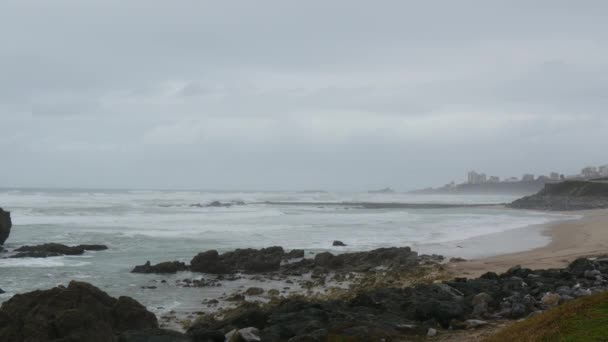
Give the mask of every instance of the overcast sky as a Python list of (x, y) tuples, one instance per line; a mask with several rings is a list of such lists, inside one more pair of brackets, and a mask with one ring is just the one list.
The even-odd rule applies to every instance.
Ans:
[(571, 174), (588, 164), (608, 164), (608, 1), (405, 1), (305, 0), (247, 1), (3, 0), (0, 5), (0, 187), (26, 186), (139, 188), (364, 190), (388, 186), (403, 190), (464, 180), (466, 170), (474, 169), (503, 177), (555, 171)]

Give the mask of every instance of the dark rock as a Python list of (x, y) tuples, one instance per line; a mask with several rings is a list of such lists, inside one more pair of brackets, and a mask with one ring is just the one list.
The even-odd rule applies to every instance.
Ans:
[(47, 243), (42, 245), (30, 246), (23, 246), (14, 250), (17, 252), (34, 252), (44, 254), (48, 254), (48, 256), (65, 255), (79, 255), (83, 254), (85, 250), (77, 245), (73, 247), (61, 244), (55, 243)]
[(64, 254), (56, 252), (30, 251), (32, 252), (21, 252), (10, 256), (10, 258), (42, 258), (59, 256), (63, 256)]
[(417, 253), (412, 251), (409, 247), (393, 248), (381, 248), (366, 252), (347, 253), (336, 255), (326, 252), (319, 253), (315, 256), (314, 263), (315, 266), (325, 268), (332, 270), (337, 270), (353, 272), (364, 272), (380, 266), (389, 268), (406, 270), (410, 268), (418, 266), (418, 257)]
[(176, 331), (163, 329), (146, 329), (144, 330), (130, 330), (123, 333), (119, 336), (118, 342), (191, 342), (192, 340), (188, 335), (183, 334)]
[(304, 258), (305, 255), (304, 250), (300, 249), (294, 249), (289, 252), (285, 254), (284, 253), (283, 259), (287, 260), (292, 259), (300, 258)]
[(232, 273), (239, 271), (250, 273), (277, 271), (285, 254), (283, 248), (275, 246), (258, 250), (254, 249), (237, 249), (234, 251), (225, 253), (221, 255), (216, 251), (212, 250), (200, 253), (191, 260), (191, 270), (199, 272), (219, 274), (224, 273)]
[(596, 269), (596, 266), (594, 262), (586, 258), (579, 258), (569, 264), (568, 268), (569, 272), (576, 276), (584, 276), (585, 272), (587, 271), (591, 271)]
[(191, 261), (191, 270), (197, 272), (217, 274), (234, 272), (233, 270), (220, 259), (219, 254), (216, 250), (208, 250), (210, 251), (202, 252), (195, 256)]
[(97, 251), (106, 250), (109, 248), (105, 245), (91, 244), (80, 244), (82, 245), (75, 246), (75, 247), (83, 249), (86, 251)]
[(225, 335), (223, 331), (219, 330), (197, 329), (190, 329), (187, 334), (193, 342), (225, 342)]
[(184, 271), (189, 270), (185, 263), (177, 261), (169, 262), (163, 262), (152, 266), (148, 260), (144, 265), (138, 265), (130, 272), (135, 273), (158, 273), (163, 274), (176, 273), (179, 271)]
[(264, 289), (257, 287), (249, 287), (244, 293), (245, 295), (250, 296), (256, 296), (260, 295), (264, 293)]
[(112, 298), (101, 290), (87, 283), (72, 281), (67, 288), (63, 287), (58, 287), (47, 290), (40, 290), (14, 296), (3, 304), (0, 309), (0, 341), (85, 341), (98, 342), (113, 341), (122, 333), (129, 330), (154, 329), (158, 327), (156, 317), (141, 304), (129, 297)]
[(6, 211), (4, 211), (1, 207), (0, 210), (0, 245), (3, 245), (4, 243), (8, 238), (9, 237), (12, 225), (11, 217), (10, 216), (10, 212)]
[(332, 246), (345, 246), (347, 245), (342, 242), (343, 241), (335, 240), (334, 240), (332, 244)]

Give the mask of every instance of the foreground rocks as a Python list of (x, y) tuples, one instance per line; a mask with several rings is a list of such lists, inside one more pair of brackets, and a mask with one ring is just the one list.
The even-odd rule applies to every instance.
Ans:
[(582, 210), (608, 208), (608, 182), (586, 181), (565, 181), (558, 183), (549, 183), (545, 185), (544, 189), (536, 194), (519, 199), (508, 205), (513, 208), (524, 209), (559, 211)]
[[(10, 212), (4, 211), (1, 207), (0, 210), (0, 245), (3, 245), (8, 238), (9, 237), (12, 225), (11, 217), (10, 216)], [(2, 250), (0, 246), (0, 251)]]
[(66, 255), (82, 255), (86, 251), (98, 251), (107, 249), (108, 247), (104, 245), (84, 245), (70, 246), (54, 243), (49, 243), (45, 244), (32, 246), (24, 246), (14, 250), (17, 254), (11, 256), (11, 258), (20, 258), (29, 257), (42, 258)]
[(219, 317), (203, 316), (190, 326), (187, 334), (195, 338), (212, 334), (227, 333), (253, 327), (262, 341), (323, 341), (337, 337), (357, 341), (371, 341), (378, 340), (395, 341), (411, 335), (422, 336), (432, 333), (440, 334), (443, 329), (473, 329), (484, 326), (495, 320), (524, 318), (573, 299), (608, 289), (608, 256), (595, 259), (577, 259), (564, 269), (532, 270), (515, 266), (504, 274), (488, 273), (476, 279), (459, 278), (441, 283), (420, 285), (402, 288), (385, 287), (364, 289), (343, 297), (323, 300), (313, 300), (300, 297), (283, 298), (269, 305), (247, 303)]
[[(42, 290), (16, 295), (0, 306), (0, 341), (8, 342), (29, 341), (88, 341), (92, 342), (123, 341), (149, 341), (149, 339), (137, 339), (136, 336), (160, 334), (156, 317), (142, 305), (130, 297), (113, 298), (94, 286), (83, 282), (72, 281), (67, 287), (57, 287), (47, 290)], [(137, 333), (131, 331), (142, 331)]]

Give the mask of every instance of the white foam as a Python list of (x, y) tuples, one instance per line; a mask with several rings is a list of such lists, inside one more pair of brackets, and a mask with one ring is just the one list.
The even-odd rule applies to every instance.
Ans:
[(48, 258), (6, 258), (0, 259), (0, 268), (6, 268), (27, 267), (38, 268), (61, 267), (79, 267), (91, 264), (90, 262), (65, 260), (65, 258), (61, 257), (50, 257)]

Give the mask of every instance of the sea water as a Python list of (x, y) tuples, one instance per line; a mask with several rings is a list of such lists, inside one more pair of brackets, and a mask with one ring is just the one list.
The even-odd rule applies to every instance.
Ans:
[[(48, 288), (74, 280), (88, 281), (115, 296), (126, 295), (134, 297), (158, 313), (174, 310), (199, 310), (203, 299), (217, 297), (227, 292), (252, 285), (248, 279), (227, 282), (220, 287), (181, 288), (174, 285), (177, 280), (194, 276), (187, 272), (174, 275), (150, 275), (129, 273), (133, 266), (145, 263), (177, 260), (187, 262), (200, 251), (215, 249), (221, 252), (241, 248), (259, 248), (277, 245), (287, 249), (304, 249), (309, 256), (324, 250), (337, 253), (395, 246), (410, 246), (419, 252), (473, 258), (524, 250), (541, 246), (549, 242), (537, 226), (554, 221), (575, 218), (568, 215), (513, 210), (498, 206), (494, 207), (433, 209), (368, 209), (341, 203), (368, 202), (475, 204), (507, 203), (516, 198), (509, 196), (472, 196), (307, 192), (234, 192), (58, 190), (2, 190), (0, 194), (0, 207), (12, 212), (13, 228), (5, 249), (51, 242), (67, 244), (106, 244), (110, 249), (97, 252), (87, 252), (83, 255), (46, 258), (0, 258), (0, 287), (7, 293), (0, 295), (0, 302), (17, 293)], [(213, 201), (238, 204), (228, 207), (204, 207)], [(332, 247), (333, 240), (342, 240), (347, 247)], [(290, 205), (270, 204), (266, 202), (290, 202)], [(263, 288), (268, 284), (252, 284)], [(152, 284), (157, 289), (148, 289)]]

